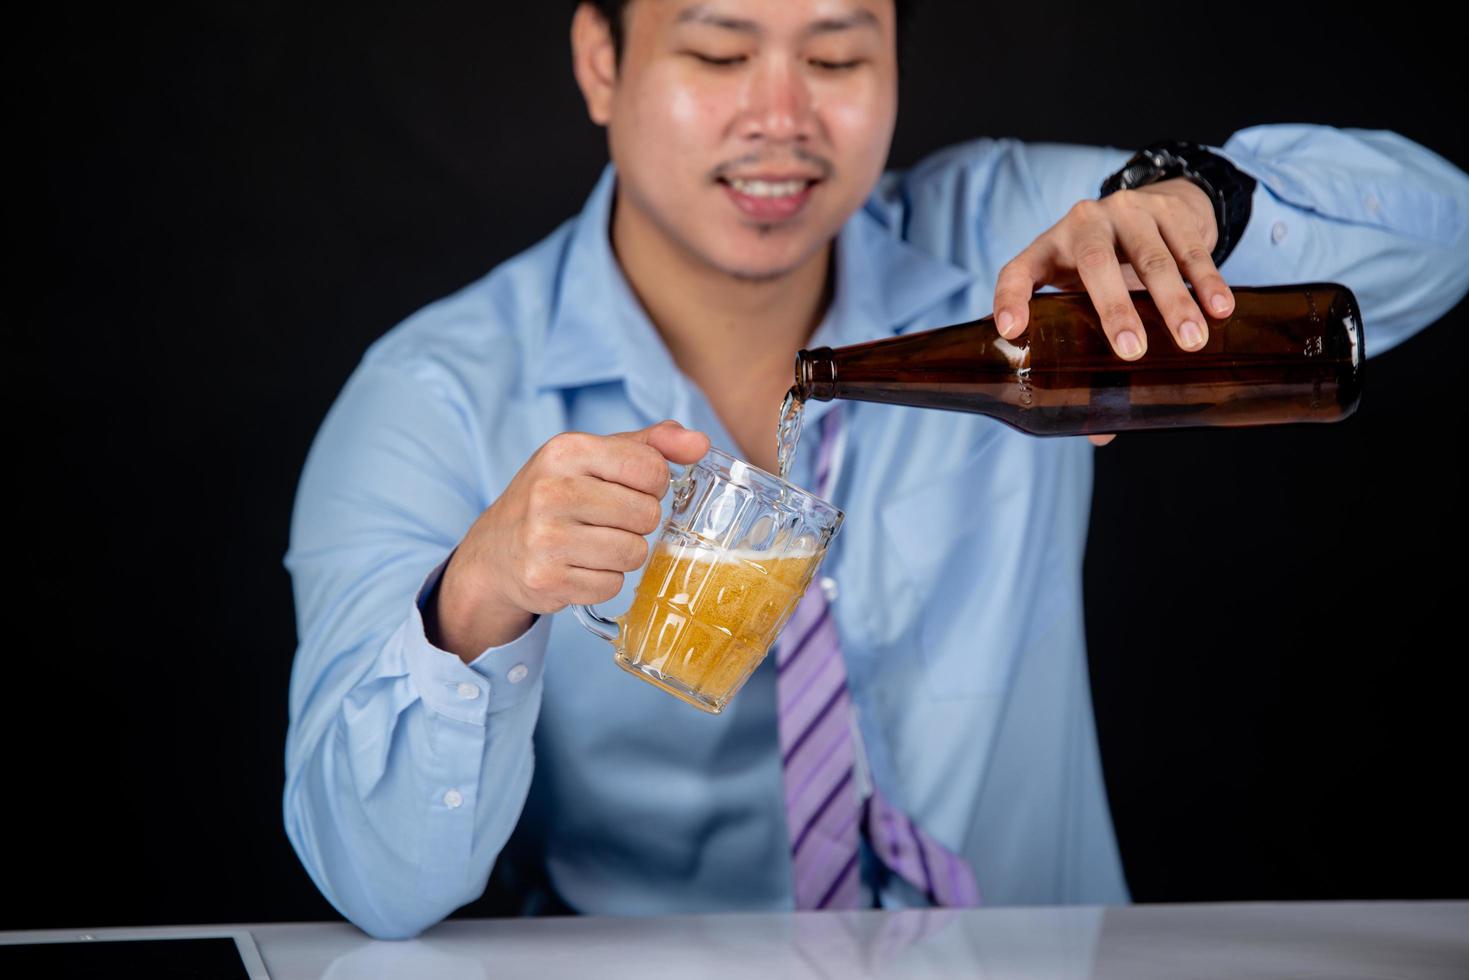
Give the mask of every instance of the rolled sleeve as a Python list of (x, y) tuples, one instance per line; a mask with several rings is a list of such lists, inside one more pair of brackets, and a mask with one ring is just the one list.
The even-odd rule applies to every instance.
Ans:
[(1435, 152), (1391, 131), (1336, 128), (1303, 124), (1271, 124), (1238, 131), (1217, 151), (1257, 181), (1250, 221), (1239, 244), (1219, 270), (1232, 284), (1261, 285), (1290, 282), (1331, 281), (1348, 285), (1357, 298), (1363, 315), (1366, 357), (1372, 358), (1392, 349), (1451, 310), (1469, 290), (1469, 176)]
[(412, 605), (411, 621), (404, 637), (404, 651), (410, 675), (422, 699), (434, 712), (459, 720), (484, 726), (488, 713), (504, 710), (518, 704), (539, 686), (550, 635), (551, 616), (539, 615), (524, 633), (504, 645), (489, 647), (467, 664), (454, 654), (434, 646), (427, 637), (422, 612), (425, 601), (440, 580), (453, 553), (448, 554), (423, 580)]
[(1266, 187), (1276, 197), (1296, 207), (1338, 220), (1373, 227), (1443, 247), (1452, 246), (1463, 236), (1469, 217), (1462, 200), (1450, 190), (1462, 182), (1462, 173), (1442, 157), (1392, 131), (1275, 124), (1249, 128), (1236, 133), (1217, 151)]
[(1302, 226), (1300, 211), (1275, 196), (1265, 184), (1257, 183), (1252, 198), (1250, 218), (1239, 241), (1230, 256), (1218, 268), (1227, 281), (1247, 284), (1268, 283), (1283, 270), (1299, 269), (1306, 265), (1305, 245), (1310, 237), (1308, 230)]

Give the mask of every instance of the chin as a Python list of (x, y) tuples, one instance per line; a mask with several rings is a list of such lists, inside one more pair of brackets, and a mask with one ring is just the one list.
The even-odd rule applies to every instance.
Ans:
[(725, 262), (717, 264), (720, 269), (728, 275), (736, 279), (752, 282), (760, 282), (776, 280), (788, 275), (797, 269), (801, 263), (792, 262), (770, 263), (757, 263), (746, 261), (744, 262)]
[(792, 247), (795, 243), (789, 243), (784, 247), (771, 248), (769, 242), (753, 243), (742, 249), (729, 247), (713, 250), (708, 254), (714, 260), (710, 263), (734, 278), (751, 281), (766, 281), (780, 278), (798, 270), (825, 242), (803, 243), (798, 247)]

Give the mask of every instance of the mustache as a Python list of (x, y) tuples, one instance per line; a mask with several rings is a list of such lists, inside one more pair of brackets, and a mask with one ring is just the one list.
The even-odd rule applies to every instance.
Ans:
[(797, 146), (792, 152), (781, 154), (758, 152), (724, 162), (715, 167), (710, 175), (712, 180), (726, 179), (733, 172), (764, 167), (775, 169), (793, 164), (803, 171), (814, 171), (821, 180), (829, 178), (835, 167), (827, 158)]

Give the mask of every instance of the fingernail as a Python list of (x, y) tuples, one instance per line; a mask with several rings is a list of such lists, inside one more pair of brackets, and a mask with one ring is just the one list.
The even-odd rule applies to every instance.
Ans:
[(1182, 326), (1180, 332), (1186, 348), (1195, 348), (1202, 344), (1203, 340), (1202, 334), (1197, 324), (1192, 321), (1186, 321)]
[(1211, 301), (1211, 307), (1216, 314), (1223, 315), (1229, 307), (1228, 299), (1222, 294), (1215, 294)]
[(997, 316), (996, 321), (1001, 334), (1007, 336), (1014, 322), (1014, 317), (1009, 311), (1002, 311)]
[(1141, 349), (1137, 336), (1131, 330), (1125, 330), (1118, 335), (1117, 344), (1120, 353), (1125, 357), (1130, 358), (1140, 353)]

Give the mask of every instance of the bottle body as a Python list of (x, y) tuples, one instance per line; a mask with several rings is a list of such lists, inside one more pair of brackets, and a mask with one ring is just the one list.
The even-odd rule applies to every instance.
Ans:
[(1357, 409), (1365, 359), (1360, 311), (1351, 290), (1333, 282), (1232, 288), (1236, 306), (1229, 318), (1208, 317), (1209, 335), (1205, 348), (1190, 352), (1179, 347), (1147, 291), (1129, 293), (1148, 335), (1146, 354), (1126, 362), (1113, 351), (1087, 292), (1035, 293), (1025, 333), (1011, 341), (1001, 337), (991, 318), (844, 347), (800, 351), (796, 360), (796, 389), (801, 400), (839, 398), (988, 414), (1028, 434), (1065, 436), (1156, 429), (1340, 421)]

